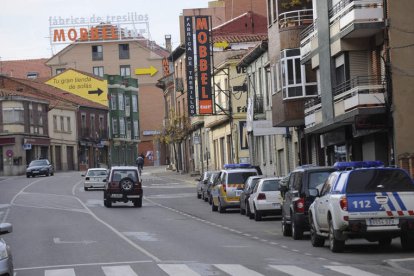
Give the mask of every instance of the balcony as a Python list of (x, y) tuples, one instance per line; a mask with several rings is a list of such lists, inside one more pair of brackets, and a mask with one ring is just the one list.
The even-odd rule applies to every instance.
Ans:
[(340, 34), (341, 38), (354, 38), (369, 37), (381, 31), (384, 27), (383, 2), (382, 0), (361, 0), (357, 1), (351, 0), (342, 0), (330, 9), (329, 14), (331, 25), (331, 37)]
[(301, 32), (300, 37), (300, 58), (302, 63), (309, 58), (313, 50), (317, 48), (318, 46), (317, 37), (318, 31), (317, 33), (316, 19), (315, 22), (307, 27)]
[(290, 27), (296, 27), (308, 25), (313, 23), (313, 10), (311, 9), (304, 9), (300, 10), (292, 11), (281, 13), (279, 15), (279, 28), (282, 29)]
[[(334, 120), (336, 123), (343, 122), (353, 123), (355, 116), (361, 114), (383, 113), (385, 109), (385, 102), (386, 82), (384, 76), (359, 76), (337, 86), (333, 91), (334, 97)], [(322, 123), (322, 111), (321, 98), (319, 97), (307, 101), (305, 105), (305, 127), (310, 128)]]
[(307, 98), (296, 98), (284, 100), (282, 93), (277, 93), (272, 96), (272, 125), (276, 127), (289, 127), (300, 126), (304, 124), (304, 104)]

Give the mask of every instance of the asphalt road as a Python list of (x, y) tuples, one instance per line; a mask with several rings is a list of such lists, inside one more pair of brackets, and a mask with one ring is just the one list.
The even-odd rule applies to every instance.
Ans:
[(116, 203), (112, 209), (103, 207), (102, 190), (84, 191), (82, 179), (79, 172), (57, 173), (53, 176), (32, 178), (14, 177), (0, 181), (0, 221), (13, 223), (13, 233), (2, 236), (12, 247), (16, 276), (101, 276), (172, 275), (176, 276), (211, 275), (235, 275), (239, 276), (272, 275), (358, 275), (362, 276), (387, 275), (413, 275), (409, 262), (404, 262), (414, 254), (403, 252), (397, 238), (389, 249), (380, 249), (377, 244), (359, 240), (348, 243), (344, 253), (334, 254), (326, 248), (312, 248), (308, 237), (299, 242), (282, 236), (279, 218), (266, 218), (259, 223), (240, 215), (238, 210), (230, 211), (223, 214), (212, 212), (209, 204), (196, 198), (195, 181), (174, 173), (145, 168), (144, 173), (144, 199), (142, 208), (134, 208), (131, 203)]

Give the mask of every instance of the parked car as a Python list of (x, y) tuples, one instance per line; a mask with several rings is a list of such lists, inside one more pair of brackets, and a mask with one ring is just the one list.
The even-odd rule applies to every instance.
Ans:
[(213, 184), (219, 175), (220, 173), (220, 171), (211, 171), (211, 173), (207, 181), (207, 182), (203, 188), (202, 199), (207, 202), (208, 200), (211, 205), (211, 200), (210, 202), (211, 196), (211, 189)]
[(283, 200), (282, 207), (282, 232), (284, 236), (292, 236), (294, 240), (302, 239), (304, 231), (310, 231), (309, 224), (308, 213), (309, 207), (315, 198), (315, 194), (310, 194), (310, 189), (314, 189), (318, 185), (323, 184), (332, 172), (336, 171), (336, 169), (332, 167), (321, 167), (309, 165), (305, 165), (297, 168), (290, 173), (287, 186), (281, 186), (281, 192)]
[(202, 198), (204, 201), (203, 194), (204, 194), (204, 190), (207, 189), (207, 184), (208, 180), (211, 175), (211, 171), (205, 171), (201, 177), (197, 178), (196, 179), (197, 183), (196, 192), (197, 198)]
[(52, 164), (46, 159), (38, 159), (40, 160), (35, 160), (31, 161), (26, 170), (26, 174), (27, 178), (32, 177), (30, 176), (34, 177), (38, 175), (46, 175), (44, 176), (54, 175), (54, 168)]
[(346, 239), (359, 238), (364, 238), (372, 242), (378, 242), (380, 246), (386, 247), (390, 245), (393, 238), (400, 237), (402, 247), (407, 250), (414, 250), (414, 182), (405, 170), (397, 168), (383, 167), (382, 162), (338, 162), (334, 165), (339, 169), (347, 169), (332, 173), (320, 190), (314, 190), (318, 196), (309, 208), (309, 217), (311, 228), (311, 241), (313, 246), (322, 247), (326, 238), (329, 242), (329, 247), (332, 252), (342, 252)]
[(240, 214), (244, 214), (249, 213), (246, 215), (250, 215), (250, 211), (248, 203), (248, 199), (259, 179), (263, 178), (264, 177), (260, 175), (258, 176), (250, 176), (246, 181), (243, 189), (240, 195)]
[[(0, 275), (5, 275), (12, 276), (14, 275), (13, 260), (11, 250), (9, 246), (4, 240), (0, 238)], [(12, 231), (12, 225), (9, 223), (0, 223), (0, 235), (13, 232)]]
[(108, 179), (106, 184), (104, 188), (104, 195), (103, 193), (105, 207), (112, 207), (112, 202), (122, 202), (127, 203), (128, 201), (132, 201), (135, 207), (142, 207), (142, 201), (143, 193), (141, 177), (139, 173), (138, 168), (134, 166), (115, 166), (111, 167)]
[(85, 177), (84, 184), (84, 190), (87, 191), (91, 188), (104, 188), (106, 183), (106, 181), (108, 174), (108, 170), (104, 168), (89, 168), (86, 173), (80, 176)]
[(263, 178), (258, 180), (256, 185), (248, 200), (249, 209), (251, 212), (249, 217), (253, 218), (257, 221), (261, 221), (263, 216), (276, 215), (281, 215), (282, 210), (281, 207), (282, 199), (281, 194), (279, 188), (279, 183), (282, 178), (278, 177), (271, 177), (267, 178)]
[(226, 164), (223, 169), (220, 173), (219, 179), (215, 182), (211, 192), (212, 202), (212, 211), (218, 211), (221, 213), (225, 212), (227, 208), (240, 208), (240, 202), (239, 198), (242, 191), (247, 178), (254, 175), (258, 175), (257, 169), (253, 167), (248, 164)]

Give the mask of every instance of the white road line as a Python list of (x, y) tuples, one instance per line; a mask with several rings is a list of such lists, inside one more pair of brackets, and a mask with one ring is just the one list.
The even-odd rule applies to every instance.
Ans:
[(215, 264), (216, 267), (230, 275), (235, 276), (263, 276), (263, 274), (258, 273), (245, 267), (241, 265), (235, 264)]
[(46, 270), (45, 272), (45, 276), (76, 276), (74, 269), (61, 269), (57, 270)]
[(158, 266), (165, 272), (169, 275), (172, 276), (199, 276), (201, 275), (197, 273), (190, 269), (187, 265), (181, 264), (159, 264)]
[(13, 270), (18, 271), (26, 271), (30, 270), (47, 269), (57, 268), (72, 267), (79, 267), (94, 266), (98, 266), (98, 265), (102, 266), (107, 265), (105, 266), (113, 265), (130, 264), (149, 263), (153, 263), (153, 261), (151, 260), (145, 260), (141, 261), (135, 261), (117, 262), (97, 263), (91, 263), (77, 264), (57, 265), (48, 266), (28, 267), (16, 268)]
[(378, 274), (375, 274), (361, 270), (360, 269), (348, 266), (324, 266), (324, 267), (337, 272), (347, 275), (369, 276), (378, 276)]
[(301, 276), (321, 276), (323, 275), (319, 274), (301, 268), (296, 266), (286, 265), (270, 265), (270, 267), (271, 267), (282, 272), (290, 275)]
[(132, 269), (130, 266), (103, 266), (102, 269), (105, 275), (108, 276), (138, 276)]

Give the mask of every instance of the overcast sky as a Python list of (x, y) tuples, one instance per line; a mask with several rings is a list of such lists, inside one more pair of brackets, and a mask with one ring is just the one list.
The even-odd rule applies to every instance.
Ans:
[[(209, 0), (0, 0), (0, 60), (7, 60), (41, 58), (49, 58), (52, 54), (49, 37), (49, 17), (56, 17), (68, 18), (73, 17), (79, 17), (89, 18), (94, 15), (103, 17), (110, 16), (122, 16), (132, 12), (141, 15), (148, 15), (149, 28), (151, 39), (156, 41), (160, 46), (165, 46), (164, 36), (169, 33), (172, 37), (173, 49), (179, 44), (179, 23), (178, 18), (183, 9), (192, 8), (204, 8), (208, 6)], [(60, 48), (54, 47), (55, 52)]]

